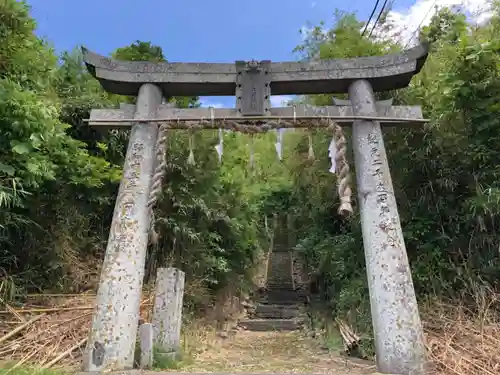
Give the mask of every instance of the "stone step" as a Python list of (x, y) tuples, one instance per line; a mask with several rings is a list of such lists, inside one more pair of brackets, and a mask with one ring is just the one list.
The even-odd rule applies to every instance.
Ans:
[(268, 290), (266, 294), (266, 297), (268, 304), (274, 303), (277, 304), (286, 304), (283, 302), (294, 301), (299, 304), (300, 300), (299, 296), (296, 291), (290, 290)]
[(259, 332), (268, 331), (290, 331), (297, 330), (299, 327), (298, 323), (293, 319), (249, 319), (247, 320), (243, 320), (239, 322), (239, 326), (250, 331), (261, 331)]
[(279, 253), (284, 256), (285, 256), (291, 253), (290, 252), (289, 248), (285, 247), (281, 247), (275, 246), (277, 247), (273, 248), (273, 254)]
[(267, 281), (267, 285), (280, 286), (288, 286), (293, 288), (292, 281), (292, 275), (285, 275), (281, 277), (276, 276), (272, 276), (268, 277)]
[(259, 304), (264, 305), (273, 306), (277, 304), (282, 305), (291, 306), (295, 306), (299, 304), (297, 300), (281, 300), (277, 302), (278, 301), (269, 301), (266, 299), (261, 299), (257, 301)]
[(275, 282), (272, 280), (268, 280), (266, 287), (269, 289), (273, 288), (280, 289), (287, 289), (294, 290), (294, 286), (292, 282), (291, 281), (281, 282)]
[(256, 306), (256, 310), (262, 311), (266, 310), (275, 309), (281, 309), (296, 310), (300, 310), (301, 306), (300, 304), (291, 305), (287, 304), (257, 304)]
[(271, 294), (281, 293), (292, 294), (297, 292), (294, 289), (290, 288), (281, 288), (269, 287), (266, 289), (266, 293), (273, 293)]
[(299, 310), (298, 306), (292, 305), (265, 305), (261, 304), (263, 305), (258, 305), (255, 312), (255, 317), (263, 319), (290, 319), (295, 318), (299, 315)]

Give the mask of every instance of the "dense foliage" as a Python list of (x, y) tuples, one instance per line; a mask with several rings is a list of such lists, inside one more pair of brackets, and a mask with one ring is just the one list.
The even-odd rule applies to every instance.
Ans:
[[(66, 52), (58, 59), (49, 44), (34, 35), (35, 24), (25, 3), (12, 0), (0, 1), (0, 208), (0, 297), (5, 298), (18, 291), (93, 288), (106, 241), (126, 147), (127, 131), (97, 132), (83, 123), (91, 108), (116, 106), (121, 102), (134, 100), (107, 94), (85, 70), (78, 50)], [(286, 132), (283, 164), (276, 160), (273, 134), (255, 137), (225, 132), (223, 161), (220, 165), (214, 147), (218, 141), (216, 132), (208, 131), (194, 135), (196, 166), (187, 165), (188, 135), (178, 132), (169, 135), (168, 174), (156, 215), (161, 242), (149, 251), (147, 277), (151, 276), (157, 266), (171, 264), (185, 269), (192, 289), (188, 294), (190, 303), (205, 303), (215, 291), (226, 286), (244, 288), (262, 248), (267, 248), (268, 218), (277, 213), (286, 216), (287, 242), (304, 256), (310, 271), (320, 277), (322, 294), (336, 315), (356, 315), (356, 324), (368, 333), (369, 311), (361, 233), (358, 215), (346, 220), (336, 214), (335, 177), (328, 172), (327, 150), (331, 135), (321, 131), (313, 133), (316, 161), (307, 161), (307, 139), (302, 131)], [(395, 98), (395, 104), (420, 104), (431, 122), (423, 128), (384, 130), (384, 134), (415, 284), (420, 298), (427, 296), (472, 298), (490, 289), (498, 289), (499, 271), (500, 170), (498, 166), (500, 133), (500, 11), (495, 6), (493, 18), (485, 25), (473, 26), (459, 10), (442, 9), (420, 33), (420, 38), (432, 41), (432, 52), (423, 70), (407, 89), (381, 96)], [(396, 41), (361, 37), (362, 25), (353, 14), (337, 13), (334, 25), (329, 31), (317, 26), (297, 49), (305, 59), (339, 58), (383, 54), (403, 48)], [(162, 49), (148, 42), (138, 41), (115, 51), (114, 58), (165, 61)], [(170, 98), (178, 107), (199, 106), (198, 98)], [(330, 95), (306, 98), (316, 104), (331, 103)], [(255, 169), (247, 168), (251, 143), (255, 152)]]
[[(104, 133), (92, 129), (84, 122), (92, 108), (117, 106), (121, 101), (133, 102), (133, 98), (110, 95), (86, 72), (78, 49), (64, 53), (59, 60), (50, 46), (34, 34), (35, 24), (24, 2), (8, 0), (0, 2), (0, 38), (8, 43), (0, 45), (1, 76), (0, 93), (1, 146), (0, 159), (0, 290), (4, 298), (23, 291), (93, 289), (105, 247), (129, 132), (119, 131)], [(187, 135), (180, 132), (169, 135), (168, 172), (163, 196), (156, 215), (161, 236), (160, 244), (149, 251), (148, 278), (158, 265), (173, 264), (185, 269), (189, 279), (199, 287), (193, 295), (210, 298), (210, 292), (235, 281), (237, 287), (244, 285), (254, 260), (259, 254), (259, 240), (264, 234), (259, 225), (259, 193), (267, 188), (265, 183), (255, 186), (250, 183), (254, 176), (247, 173), (247, 165), (240, 162), (247, 157), (247, 137), (236, 134), (226, 135), (226, 154), (231, 154), (220, 167), (214, 148), (218, 138), (214, 131), (195, 135), (195, 168), (186, 164), (188, 149)], [(148, 42), (138, 41), (114, 51), (113, 56), (119, 59), (165, 61), (162, 49)], [(194, 107), (199, 105), (198, 98), (169, 98), (179, 107)]]
[[(392, 94), (395, 104), (422, 105), (425, 117), (432, 119), (425, 127), (416, 129), (385, 129), (384, 135), (407, 248), (412, 268), (415, 286), (421, 300), (426, 296), (460, 298), (477, 306), (492, 289), (498, 290), (500, 277), (499, 246), (499, 150), (497, 146), (500, 132), (500, 39), (500, 14), (496, 6), (493, 18), (484, 26), (468, 24), (464, 15), (457, 10), (443, 9), (433, 17), (431, 24), (421, 30), (420, 39), (432, 42), (431, 53), (422, 72), (415, 77), (408, 88)], [(370, 332), (369, 304), (359, 217), (346, 222), (335, 214), (336, 203), (331, 194), (334, 179), (324, 176), (328, 166), (326, 160), (319, 160), (306, 168), (297, 160), (290, 167), (295, 178), (291, 190), (278, 198), (293, 217), (297, 247), (305, 256), (311, 269), (320, 276), (323, 295), (337, 314), (348, 316), (365, 332)], [(314, 29), (305, 43), (305, 52), (316, 49), (315, 58), (347, 57), (363, 55), (379, 55), (402, 47), (390, 40), (371, 41), (358, 35), (361, 27), (353, 15), (344, 15), (331, 30)], [(316, 140), (326, 154), (328, 138), (322, 135)], [(323, 96), (311, 100), (323, 104), (331, 101), (331, 97)]]

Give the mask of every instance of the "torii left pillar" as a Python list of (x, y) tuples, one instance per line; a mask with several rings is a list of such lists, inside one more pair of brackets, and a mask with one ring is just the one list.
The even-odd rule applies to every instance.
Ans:
[[(115, 206), (104, 262), (102, 268), (95, 309), (83, 364), (83, 371), (95, 372), (132, 369), (133, 365), (143, 281), (150, 220), (147, 205), (155, 159), (155, 147), (158, 131), (157, 124), (142, 122), (135, 124), (132, 128), (125, 160), (123, 176)], [(142, 85), (139, 90), (134, 118), (141, 119), (154, 119), (158, 107), (162, 101), (162, 92), (156, 85), (147, 83)]]

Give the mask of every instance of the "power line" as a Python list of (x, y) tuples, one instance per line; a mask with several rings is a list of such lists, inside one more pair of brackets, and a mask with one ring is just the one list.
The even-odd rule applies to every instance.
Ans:
[(377, 24), (381, 17), (387, 4), (388, 0), (385, 0), (381, 9), (370, 32), (368, 36), (370, 38), (372, 34), (375, 29)]
[(431, 11), (435, 6), (437, 2), (437, 0), (434, 0), (433, 3), (417, 27), (413, 32), (411, 35), (410, 39), (407, 42), (403, 48), (404, 51), (407, 47), (408, 47), (417, 31), (419, 31), (423, 23)]
[(361, 35), (361, 36), (365, 36), (364, 35), (371, 20), (378, 6), (380, 0), (376, 0), (376, 2), (374, 8), (373, 8), (370, 16), (366, 24), (365, 25), (364, 29)]

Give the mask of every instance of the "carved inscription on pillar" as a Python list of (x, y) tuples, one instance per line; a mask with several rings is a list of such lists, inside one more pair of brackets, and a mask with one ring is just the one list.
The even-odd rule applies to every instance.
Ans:
[(117, 68), (118, 64), (111, 59), (107, 58), (101, 58), (100, 61), (101, 65), (102, 65), (107, 68), (111, 70), (113, 70)]
[[(393, 194), (393, 192), (387, 190), (387, 184), (384, 180), (384, 176), (388, 176), (388, 173), (383, 173), (382, 169), (384, 166), (381, 153), (382, 143), (382, 136), (381, 132), (373, 132), (368, 135), (367, 139), (372, 159), (372, 176), (376, 178), (376, 199), (379, 209), (380, 209), (379, 216), (381, 220), (379, 226), (383, 231), (387, 233), (394, 229), (392, 225), (397, 224), (395, 218), (388, 217), (390, 214), (389, 201), (389, 194)], [(389, 246), (394, 246), (393, 236), (388, 236)]]
[(141, 166), (143, 159), (143, 154), (144, 146), (141, 142), (137, 142), (131, 145), (132, 150), (130, 162), (123, 177), (124, 182), (123, 189), (117, 198), (117, 206), (121, 206), (122, 210), (117, 212), (119, 216), (115, 222), (115, 228), (110, 232), (115, 235), (118, 243), (124, 243), (133, 240), (135, 231), (137, 226), (137, 220), (131, 221), (135, 216), (137, 208), (135, 202), (135, 198), (133, 192), (137, 186), (140, 178)]

